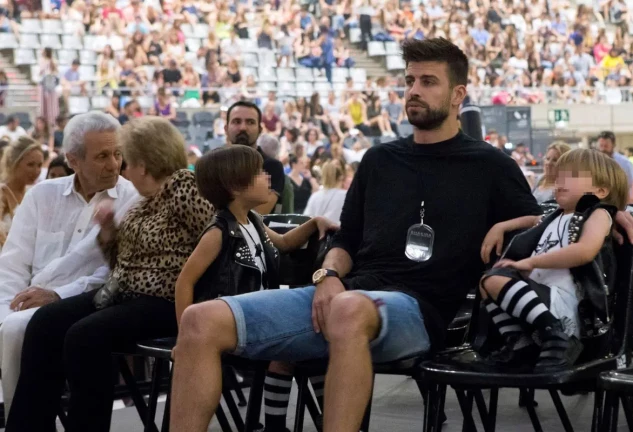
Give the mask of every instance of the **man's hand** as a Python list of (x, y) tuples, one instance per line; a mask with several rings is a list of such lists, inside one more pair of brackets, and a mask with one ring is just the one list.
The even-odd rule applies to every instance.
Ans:
[(482, 261), (487, 265), (490, 261), (490, 256), (492, 251), (494, 250), (497, 256), (500, 257), (502, 253), (505, 231), (505, 230), (502, 224), (495, 224), (486, 235), (482, 244), (481, 250), (480, 254), (481, 254)]
[(333, 277), (326, 277), (316, 288), (313, 300), (312, 311), (312, 320), (314, 329), (316, 333), (323, 333), (327, 340), (327, 335), (326, 322), (329, 315), (331, 300), (337, 295), (345, 291), (345, 289), (340, 279)]
[[(617, 225), (621, 227), (626, 233), (630, 243), (633, 243), (633, 216), (629, 212), (625, 211), (619, 211), (616, 215), (615, 221)], [(612, 231), (613, 238), (619, 243), (617, 244), (622, 244), (624, 240), (623, 236), (617, 231), (617, 227), (615, 225)]]
[(34, 286), (26, 289), (16, 295), (14, 299), (10, 305), (10, 309), (16, 311), (20, 311), (43, 306), (56, 301), (60, 300), (59, 295), (54, 291)]

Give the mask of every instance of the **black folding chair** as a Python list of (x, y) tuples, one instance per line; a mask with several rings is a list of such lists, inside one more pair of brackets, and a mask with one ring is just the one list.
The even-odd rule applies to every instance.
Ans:
[(632, 403), (633, 393), (633, 369), (622, 370), (605, 372), (600, 375), (598, 385), (601, 390), (605, 392), (604, 397), (604, 404), (597, 430), (601, 432), (615, 432), (618, 427), (619, 406), (621, 401), (629, 430), (633, 430), (633, 407)]
[[(440, 401), (440, 403), (430, 403), (425, 410), (424, 431), (439, 432), (441, 423), (440, 417), (447, 386), (451, 386), (455, 389), (464, 419), (464, 429), (470, 431), (477, 430), (472, 415), (473, 400), (477, 406), (485, 432), (495, 431), (499, 388), (521, 388), (528, 397), (526, 408), (535, 431), (542, 430), (538, 417), (530, 400), (533, 396), (534, 389), (548, 390), (566, 432), (574, 431), (561, 400), (559, 392), (570, 394), (578, 392), (595, 392), (592, 430), (597, 432), (603, 395), (602, 390), (596, 387), (597, 378), (601, 372), (616, 369), (618, 362), (624, 361), (631, 333), (629, 324), (630, 316), (633, 311), (633, 248), (627, 243), (616, 250), (618, 264), (614, 303), (615, 309), (610, 330), (593, 340), (583, 340), (585, 347), (582, 358), (576, 366), (554, 373), (514, 373), (503, 371), (484, 365), (477, 353), (471, 349), (440, 356), (421, 365), (418, 377), (427, 383), (427, 402)], [(490, 400), (487, 408), (481, 389), (490, 389)], [(477, 334), (478, 319), (474, 317), (471, 323), (472, 334)], [(607, 346), (606, 351), (598, 356), (593, 355), (602, 346)], [(473, 311), (473, 315), (478, 314), (479, 304), (478, 298)]]

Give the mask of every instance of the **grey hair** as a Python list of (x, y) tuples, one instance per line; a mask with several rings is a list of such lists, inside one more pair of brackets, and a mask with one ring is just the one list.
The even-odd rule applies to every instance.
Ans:
[(77, 115), (71, 118), (64, 129), (64, 134), (62, 146), (64, 153), (81, 156), (85, 155), (85, 134), (91, 132), (114, 132), (121, 128), (121, 124), (115, 118), (108, 114), (98, 111), (91, 111), (86, 113)]
[(280, 148), (280, 144), (279, 140), (275, 137), (271, 135), (267, 134), (262, 134), (258, 139), (257, 143), (258, 145), (266, 155), (272, 158), (277, 158)]

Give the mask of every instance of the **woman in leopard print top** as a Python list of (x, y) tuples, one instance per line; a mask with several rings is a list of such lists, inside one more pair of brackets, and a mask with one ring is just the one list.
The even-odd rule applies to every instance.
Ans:
[[(13, 430), (53, 430), (64, 380), (68, 381), (71, 393), (68, 417), (69, 431), (109, 431), (113, 394), (113, 382), (111, 376), (112, 353), (132, 350), (139, 341), (161, 337), (175, 336), (177, 332), (174, 302), (175, 283), (182, 267), (194, 249), (199, 236), (210, 221), (214, 212), (210, 204), (198, 195), (193, 173), (188, 171), (184, 140), (178, 131), (169, 121), (156, 117), (147, 117), (127, 122), (118, 135), (128, 167), (127, 175), (143, 198), (128, 211), (119, 227), (115, 226), (112, 212), (103, 204), (95, 216), (102, 228), (97, 240), (112, 268), (109, 279), (104, 288), (52, 303), (40, 309), (32, 318), (26, 339), (29, 361), (24, 362), (18, 387), (11, 411), (17, 413), (11, 421)], [(30, 415), (20, 415), (26, 409)]]

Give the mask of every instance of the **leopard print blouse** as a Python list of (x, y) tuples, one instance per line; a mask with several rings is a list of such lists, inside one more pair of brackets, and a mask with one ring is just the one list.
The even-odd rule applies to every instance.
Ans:
[(192, 253), (202, 232), (211, 219), (214, 213), (212, 205), (198, 194), (194, 174), (188, 170), (179, 170), (170, 178), (157, 195), (143, 199), (127, 213), (119, 228), (114, 243), (100, 245), (111, 268), (111, 277), (116, 279), (120, 288), (117, 297), (118, 301), (142, 295), (150, 295), (174, 301), (176, 281), (186, 261)]

